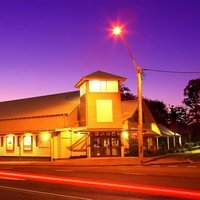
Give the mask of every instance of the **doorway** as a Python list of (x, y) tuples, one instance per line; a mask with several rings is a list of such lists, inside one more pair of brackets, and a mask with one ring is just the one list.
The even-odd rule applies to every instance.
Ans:
[(94, 157), (102, 157), (117, 156), (121, 156), (121, 147), (120, 132), (92, 132), (91, 135), (91, 156)]

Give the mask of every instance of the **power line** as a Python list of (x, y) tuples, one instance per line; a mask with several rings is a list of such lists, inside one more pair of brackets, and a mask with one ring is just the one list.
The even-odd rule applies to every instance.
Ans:
[(200, 74), (200, 71), (175, 71), (165, 70), (153, 69), (143, 68), (144, 71), (150, 71), (164, 73), (175, 73), (190, 74)]

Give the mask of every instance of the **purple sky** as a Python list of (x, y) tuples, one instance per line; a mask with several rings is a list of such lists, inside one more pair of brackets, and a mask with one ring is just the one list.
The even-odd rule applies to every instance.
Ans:
[[(74, 86), (81, 77), (97, 70), (100, 70), (126, 77), (125, 86), (129, 87), (132, 93), (136, 95), (136, 74), (126, 50), (121, 40), (117, 40), (109, 36), (109, 29), (114, 22), (121, 22), (125, 27), (127, 32), (125, 37), (133, 54), (136, 59), (138, 64), (144, 68), (164, 70), (187, 71), (200, 71), (200, 0), (27, 0), (0, 0), (0, 90), (0, 101), (10, 100), (57, 93), (66, 92), (76, 90)], [(200, 74), (178, 74), (160, 73), (145, 71), (145, 75), (143, 81), (143, 96), (152, 99), (157, 99), (162, 101), (167, 104), (181, 105), (183, 98), (183, 91), (189, 80), (199, 78)]]

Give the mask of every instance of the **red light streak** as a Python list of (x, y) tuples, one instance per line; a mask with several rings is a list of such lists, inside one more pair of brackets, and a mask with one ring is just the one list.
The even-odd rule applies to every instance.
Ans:
[(184, 198), (187, 199), (200, 199), (200, 192), (198, 191), (192, 190), (188, 190), (164, 187), (151, 186), (143, 185), (129, 184), (121, 183), (117, 183), (98, 181), (93, 180), (76, 178), (64, 177), (36, 174), (22, 173), (16, 172), (0, 171), (0, 175), (12, 178), (23, 178), (27, 180), (31, 180), (38, 181), (53, 183), (64, 184), (80, 186), (85, 186), (95, 188), (93, 187), (108, 189), (125, 191), (133, 193), (142, 193), (154, 195)]

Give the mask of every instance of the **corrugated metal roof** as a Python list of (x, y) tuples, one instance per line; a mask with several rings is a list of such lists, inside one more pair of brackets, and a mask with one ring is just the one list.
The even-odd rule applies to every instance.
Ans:
[(57, 94), (42, 96), (30, 98), (16, 100), (3, 102), (0, 102), (0, 119), (21, 118), (26, 117), (30, 117), (48, 115), (63, 114), (67, 114), (73, 111), (80, 103), (80, 98), (79, 91), (72, 91), (74, 92), (70, 92)]

